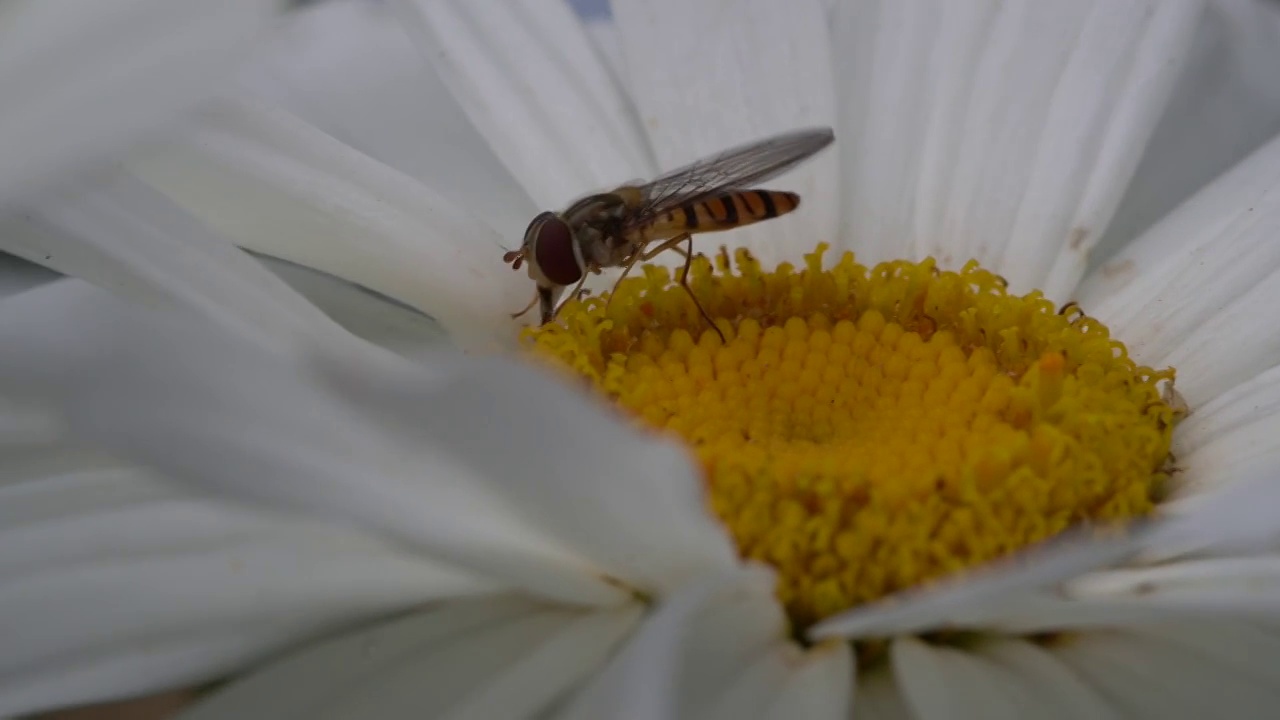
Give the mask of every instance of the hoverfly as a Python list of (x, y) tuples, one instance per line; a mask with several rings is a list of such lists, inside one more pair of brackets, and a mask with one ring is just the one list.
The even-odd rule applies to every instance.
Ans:
[(744, 144), (664, 174), (649, 183), (625, 185), (611, 191), (583, 197), (561, 212), (541, 212), (527, 227), (520, 250), (505, 253), (503, 260), (517, 270), (527, 262), (529, 275), (536, 283), (535, 297), (515, 318), (540, 305), (542, 325), (552, 321), (557, 313), (556, 303), (566, 287), (577, 283), (570, 297), (577, 295), (589, 273), (599, 274), (603, 268), (622, 267), (619, 283), (638, 262), (646, 261), (671, 248), (686, 257), (680, 282), (707, 323), (720, 333), (686, 282), (693, 255), (692, 234), (734, 229), (786, 214), (799, 207), (798, 194), (750, 187), (791, 169), (834, 142), (831, 128), (813, 128), (793, 131)]

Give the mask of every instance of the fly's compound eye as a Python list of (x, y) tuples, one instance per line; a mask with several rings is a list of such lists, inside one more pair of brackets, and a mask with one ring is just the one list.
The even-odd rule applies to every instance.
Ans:
[(582, 263), (569, 225), (553, 213), (544, 213), (532, 222), (526, 234), (526, 242), (531, 244), (532, 258), (543, 275), (552, 282), (558, 285), (570, 285), (581, 279), (583, 275)]

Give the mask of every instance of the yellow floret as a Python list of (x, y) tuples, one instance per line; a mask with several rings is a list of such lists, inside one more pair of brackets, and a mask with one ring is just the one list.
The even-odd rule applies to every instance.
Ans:
[(1161, 398), (1174, 373), (1137, 366), (1102, 324), (1078, 312), (1060, 313), (1039, 292), (1020, 297), (1007, 294), (1003, 280), (971, 263), (958, 272), (939, 271), (933, 261), (884, 263), (868, 269), (847, 253), (831, 269), (823, 269), (821, 245), (798, 271), (787, 263), (768, 273), (746, 252), (695, 260), (689, 284), (728, 342), (707, 326), (689, 297), (664, 268), (645, 266), (643, 276), (622, 281), (613, 297), (570, 302), (551, 325), (526, 332), (535, 353), (571, 370), (649, 427), (677, 434), (693, 447), (704, 468), (713, 510), (729, 528), (743, 557), (767, 562), (777, 569), (779, 595), (797, 628), (879, 597), (1015, 551), (1084, 521), (1134, 517), (1150, 512), (1161, 489), (1177, 412)]

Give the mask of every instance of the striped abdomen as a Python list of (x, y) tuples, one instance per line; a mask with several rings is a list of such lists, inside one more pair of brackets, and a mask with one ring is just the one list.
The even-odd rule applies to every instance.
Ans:
[(786, 214), (798, 208), (800, 198), (796, 193), (766, 190), (735, 190), (678, 206), (659, 218), (654, 224), (653, 229), (665, 235), (683, 232), (701, 233), (733, 229)]

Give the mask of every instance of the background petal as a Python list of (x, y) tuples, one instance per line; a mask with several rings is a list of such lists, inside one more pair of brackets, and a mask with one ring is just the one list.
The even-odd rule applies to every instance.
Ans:
[(641, 592), (660, 597), (705, 574), (737, 566), (738, 558), (726, 531), (710, 511), (699, 469), (689, 452), (673, 440), (643, 432), (597, 399), (517, 360), (467, 359), (464, 370), (440, 383), (419, 366), (407, 362), (379, 373), (341, 357), (323, 364), (336, 390), (410, 445), (437, 448), (479, 478), (483, 477), (529, 523), (573, 549), (613, 578)]
[[(563, 720), (609, 716), (618, 708), (626, 708), (630, 718), (742, 717), (748, 708), (735, 704), (744, 694), (759, 693), (758, 701), (768, 702), (768, 696), (778, 694), (795, 662), (770, 661), (790, 657), (799, 658), (799, 649), (786, 639), (783, 615), (771, 593), (772, 574), (752, 570), (712, 575), (685, 587), (662, 603), (610, 663), (577, 694), (557, 717)], [(755, 712), (764, 710), (757, 704)]]
[[(290, 509), (354, 525), (406, 543), (440, 559), (565, 600), (584, 603), (617, 602), (626, 595), (595, 574), (591, 564), (526, 523), (495, 488), (451, 456), (446, 448), (407, 443), (324, 389), (320, 377), (294, 359), (272, 354), (182, 313), (143, 313), (70, 280), (13, 297), (0, 307), (0, 342), (14, 350), (0, 355), (0, 384), (8, 395), (58, 411), (77, 437), (215, 493), (255, 504)], [(450, 373), (444, 368), (433, 381), (450, 382)], [(491, 410), (501, 415), (507, 408), (499, 403)]]
[(208, 680), (312, 634), (372, 615), (397, 611), (431, 599), (491, 592), (494, 584), (413, 555), (359, 533), (214, 501), (171, 487), (137, 468), (99, 460), (76, 462), (66, 448), (48, 448), (44, 469), (30, 462), (0, 465), (0, 624), (6, 650), (0, 664), (0, 713), (10, 714), (144, 693)]
[(504, 597), (441, 604), (336, 637), (291, 653), (220, 692), (180, 716), (184, 720), (212, 720), (231, 717), (312, 718), (436, 718), (453, 720), (533, 717), (604, 663), (608, 654), (634, 625), (639, 615), (639, 606), (588, 612), (550, 607), (518, 598)]
[(532, 292), (532, 282), (502, 263), (503, 239), (481, 218), (468, 214), (407, 176), (360, 153), (278, 108), (245, 102), (229, 102), (212, 109), (178, 139), (137, 159), (130, 167), (149, 184), (241, 246), (346, 279), (407, 304), (435, 318), (456, 342), (465, 347), (491, 349), (513, 342), (515, 326), (505, 315), (520, 308)]
[(401, 24), (401, 16), (391, 4), (364, 0), (325, 0), (290, 14), (240, 73), (240, 82), (246, 91), (275, 103), (357, 150), (418, 180), (438, 195), (484, 219), (510, 243), (518, 243), (526, 225), (538, 210), (531, 197), (507, 170), (458, 104), (432, 65), (424, 60)]
[(339, 332), (318, 310), (240, 250), (136, 178), (120, 173), (73, 184), (61, 193), (48, 195), (17, 213), (0, 218), (0, 246), (20, 256), (148, 304), (178, 303), (265, 347), (281, 347), (304, 338), (338, 340)]
[(475, 125), (541, 208), (560, 209), (579, 196), (655, 173), (651, 157), (628, 99), (594, 48), (578, 18), (563, 0), (530, 0), (519, 4), (497, 0), (399, 0), (404, 24), (425, 59), (434, 66)]
[(1280, 132), (1280, 88), (1274, 80), (1273, 70), (1280, 62), (1280, 5), (1272, 0), (1210, 0), (1197, 28), (1186, 69), (1156, 129), (1111, 224), (1090, 258), (1090, 270), (1109, 260), (1114, 253), (1216, 177)]
[(1278, 137), (1201, 191), (1086, 279), (1076, 296), (1087, 311), (1104, 322), (1140, 363), (1156, 366), (1172, 365), (1178, 372), (1178, 389), (1193, 409), (1274, 365), (1280, 354), (1280, 333), (1267, 330), (1277, 324), (1271, 309), (1280, 295), (1280, 247), (1273, 241), (1280, 224), (1280, 141)]
[(1088, 252), (1107, 225), (1177, 79), (1200, 9), (1200, 3), (1147, 0), (1016, 4), (920, 2), (838, 3), (835, 16), (845, 194), (843, 235), (867, 261), (934, 255), (944, 266), (957, 268), (973, 257), (1010, 280), (1017, 292), (1040, 288), (1057, 301), (1065, 298), (1083, 273)]
[[(738, 144), (806, 126), (835, 126), (834, 81), (826, 10), (820, 0), (794, 0), (785, 4), (766, 0), (749, 0), (736, 4), (731, 12), (714, 0), (612, 0), (613, 11), (621, 36), (630, 90), (655, 151), (660, 169), (667, 171)], [(768, 182), (767, 187), (798, 191), (804, 203), (798, 212), (765, 225), (699, 241), (700, 250), (709, 254), (721, 243), (748, 247), (768, 265), (783, 259), (796, 261), (819, 241), (836, 242), (839, 195), (837, 153), (831, 148), (779, 181)], [(844, 140), (837, 131), (837, 144)]]
[(27, 197), (61, 172), (114, 151), (184, 110), (213, 90), (224, 74), (228, 75), (256, 34), (285, 6), (280, 0), (233, 0), (217, 3), (194, 0), (109, 0), (87, 4), (74, 0), (14, 0), (6, 4), (0, 31), (0, 95), (6, 99), (0, 111), (0, 202), (9, 202), (20, 192)]

